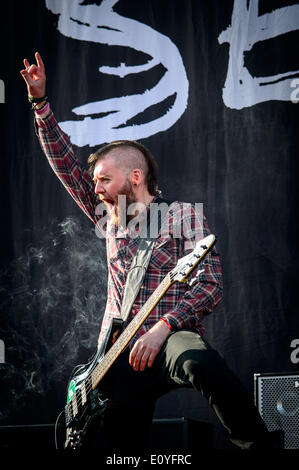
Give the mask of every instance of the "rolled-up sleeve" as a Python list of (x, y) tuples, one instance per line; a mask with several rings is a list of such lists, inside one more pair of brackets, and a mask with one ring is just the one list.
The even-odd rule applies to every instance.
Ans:
[[(184, 328), (196, 328), (201, 329), (203, 317), (210, 314), (215, 308), (221, 300), (223, 293), (222, 273), (219, 255), (215, 245), (200, 264), (190, 276), (194, 278), (194, 282), (186, 289), (184, 293), (179, 299), (175, 307), (162, 316), (170, 325), (173, 330), (178, 330)], [(190, 210), (179, 216), (184, 225), (183, 238), (181, 242), (183, 249), (182, 257), (190, 253), (195, 246), (196, 242), (209, 235), (210, 231), (206, 219), (202, 214), (200, 217), (192, 205)], [(198, 269), (204, 271), (197, 275)]]

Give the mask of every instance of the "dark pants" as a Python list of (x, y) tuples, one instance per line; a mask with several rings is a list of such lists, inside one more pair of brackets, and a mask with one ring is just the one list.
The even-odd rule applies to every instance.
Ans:
[(128, 362), (129, 354), (128, 350), (121, 355), (111, 369), (103, 383), (113, 401), (112, 405), (107, 408), (104, 421), (105, 435), (108, 443), (108, 447), (117, 449), (145, 449), (151, 425), (156, 400), (162, 395), (176, 388), (185, 387), (191, 387), (203, 394), (228, 432), (232, 442), (243, 448), (250, 448), (253, 443), (263, 442), (267, 433), (266, 428), (256, 408), (249, 397), (246, 390), (235, 375), (228, 367), (224, 359), (199, 336), (194, 330), (181, 330), (170, 335), (165, 342), (152, 367), (142, 371), (134, 371)]

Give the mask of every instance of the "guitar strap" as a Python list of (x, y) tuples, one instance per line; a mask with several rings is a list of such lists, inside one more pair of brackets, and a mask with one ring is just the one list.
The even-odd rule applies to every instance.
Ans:
[[(147, 217), (147, 237), (140, 238), (139, 242), (128, 273), (124, 291), (121, 312), (121, 317), (123, 321), (127, 320), (131, 311), (134, 302), (138, 294), (143, 282), (148, 266), (156, 240), (161, 229), (162, 221), (161, 213), (158, 211), (157, 229), (155, 232), (155, 237), (150, 238), (150, 227), (152, 222), (156, 224), (156, 219), (154, 222), (155, 212), (150, 210), (150, 216)], [(172, 202), (158, 197), (155, 201), (155, 203), (159, 204), (163, 202), (167, 203), (168, 205)]]

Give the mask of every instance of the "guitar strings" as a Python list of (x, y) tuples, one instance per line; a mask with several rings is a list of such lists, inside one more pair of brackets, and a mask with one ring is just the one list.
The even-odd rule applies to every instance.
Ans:
[[(128, 336), (127, 329), (123, 331), (123, 332), (118, 339), (110, 349), (103, 359), (95, 368), (90, 374), (88, 378), (88, 382), (83, 393), (82, 392), (82, 384), (78, 387), (74, 394), (66, 405), (67, 411), (71, 410), (73, 415), (72, 419), (76, 416), (74, 413), (74, 408), (76, 407), (83, 406), (83, 397), (85, 394), (84, 400), (87, 401), (88, 396), (91, 392), (93, 388), (93, 381), (92, 377), (93, 373), (97, 368), (102, 369), (101, 373), (97, 374), (96, 380), (98, 380), (101, 375), (104, 376), (108, 370), (108, 368), (105, 372), (105, 363), (103, 367), (103, 362), (109, 360), (108, 356), (113, 355), (113, 346), (115, 350), (117, 348), (116, 344), (118, 343), (121, 338), (125, 338), (125, 342), (129, 338), (125, 337)], [(167, 291), (173, 281), (173, 278), (175, 274), (175, 271), (180, 269), (179, 267), (175, 267), (174, 269), (167, 274), (158, 287), (154, 292), (149, 298), (142, 308), (134, 318), (130, 324), (130, 327), (134, 321), (137, 323), (137, 328), (135, 332), (128, 341), (132, 338), (142, 324), (144, 319), (138, 327), (139, 322), (138, 317), (143, 315), (141, 310), (146, 309), (147, 304), (151, 304), (152, 301), (159, 301), (161, 297), (165, 292), (165, 286)], [(212, 245), (208, 248), (205, 246), (205, 252), (201, 256), (193, 254), (195, 255), (198, 261), (194, 265), (192, 269), (197, 265), (208, 252)], [(162, 290), (162, 295), (160, 295), (160, 290)], [(83, 384), (87, 383), (83, 380)], [(123, 349), (118, 353), (120, 354)], [(149, 315), (152, 310), (151, 308)], [(188, 274), (192, 271), (190, 270)], [(101, 374), (104, 372), (104, 375)], [(124, 348), (127, 346), (126, 344)]]
[[(74, 408), (77, 407), (83, 406), (83, 396), (84, 398), (84, 403), (88, 400), (88, 396), (92, 391), (92, 378), (93, 372), (99, 367), (102, 372), (97, 374), (96, 381), (102, 374), (103, 371), (105, 376), (105, 368), (102, 363), (110, 359), (106, 357), (111, 355), (111, 351), (114, 345), (122, 338), (129, 335), (125, 329), (121, 335), (108, 352), (103, 359), (90, 374), (84, 393), (82, 390), (82, 385), (79, 386), (72, 397), (69, 401), (66, 406), (67, 410), (71, 410), (74, 415)], [(165, 292), (165, 287), (170, 287), (177, 267), (168, 273), (162, 281), (158, 287), (150, 297), (143, 307), (134, 318), (130, 324), (130, 327), (134, 321), (138, 324), (138, 316), (142, 316), (142, 309), (146, 309), (147, 304), (161, 299), (160, 290), (162, 290), (162, 296)], [(143, 322), (138, 326), (136, 332)], [(86, 384), (86, 381), (83, 381), (83, 384)]]
[[(89, 394), (92, 390), (92, 383), (95, 381), (92, 376), (97, 368), (102, 369), (98, 371), (98, 372), (95, 378), (97, 380), (105, 372), (105, 365), (104, 361), (109, 362), (110, 355), (113, 355), (112, 347), (108, 352), (103, 359), (90, 374), (88, 382), (83, 382), (83, 384), (86, 384), (85, 391), (82, 390), (82, 385), (78, 386), (78, 387), (75, 393), (69, 401), (66, 406), (68, 408), (72, 407), (72, 412), (74, 406), (79, 406), (83, 404), (84, 395), (86, 395), (86, 402)], [(138, 331), (140, 321), (137, 316), (137, 315), (142, 316), (141, 311), (134, 317), (134, 318), (130, 324), (130, 326), (134, 326)], [(120, 337), (119, 336), (118, 342), (122, 339), (129, 342), (131, 338), (128, 338), (129, 335), (127, 330), (124, 330)], [(160, 285), (161, 289), (162, 289), (165, 279)], [(150, 297), (151, 301), (156, 300), (155, 298), (151, 298)], [(125, 344), (124, 348), (127, 346)], [(137, 325), (133, 324), (137, 323)], [(76, 400), (76, 404), (74, 403)]]
[[(67, 409), (72, 409), (73, 414), (75, 405), (76, 407), (83, 406), (83, 398), (84, 400), (84, 404), (87, 400), (88, 396), (92, 391), (93, 387), (92, 386), (95, 381), (93, 377), (93, 373), (98, 367), (102, 370), (99, 370), (95, 378), (97, 381), (102, 374), (102, 378), (108, 370), (108, 368), (105, 372), (105, 365), (104, 361), (109, 362), (109, 358), (112, 354), (110, 349), (103, 359), (90, 374), (88, 380), (83, 382), (77, 389), (72, 397), (66, 405)], [(129, 342), (131, 338), (128, 338), (128, 333), (125, 329), (121, 336), (123, 340)], [(133, 323), (137, 323), (137, 330), (138, 328), (138, 322), (135, 317), (132, 321), (131, 326)], [(82, 389), (82, 385), (86, 384), (85, 390)], [(125, 345), (123, 349), (127, 346)]]
[[(105, 370), (105, 363), (103, 366), (103, 362), (109, 360), (109, 356), (113, 355), (111, 351), (113, 347), (116, 343), (115, 342), (103, 359), (90, 374), (87, 384), (85, 380), (82, 384), (86, 384), (85, 391), (82, 390), (82, 385), (79, 386), (72, 397), (66, 405), (67, 410), (71, 410), (74, 415), (74, 407), (83, 406), (83, 397), (84, 399), (84, 404), (87, 400), (88, 396), (92, 391), (92, 376), (94, 371), (99, 367), (102, 371), (97, 374), (96, 381), (100, 377)], [(165, 277), (154, 293), (150, 297), (143, 307), (146, 311), (146, 305), (157, 301), (157, 297), (161, 298), (160, 294), (164, 294), (165, 290), (165, 287), (169, 287), (172, 282), (172, 276), (173, 272), (169, 272)], [(137, 317), (142, 316), (142, 308), (131, 322), (130, 327), (134, 323), (138, 323), (134, 327), (138, 326), (136, 332), (141, 325), (139, 325), (140, 319)], [(123, 338), (126, 342), (128, 335), (127, 328), (123, 332), (118, 339), (117, 342)], [(84, 395), (86, 396), (86, 401), (84, 396)], [(162, 293), (159, 292), (162, 290)], [(113, 348), (116, 349), (116, 346)]]
[[(86, 394), (86, 401), (89, 394), (92, 390), (92, 385), (105, 371), (105, 367), (108, 360), (109, 363), (110, 356), (113, 355), (113, 351), (110, 349), (103, 359), (96, 367), (91, 373), (88, 381), (83, 382), (77, 389), (67, 405), (73, 405), (73, 407), (77, 405), (78, 406), (82, 405)], [(121, 338), (125, 342), (130, 340), (127, 330), (125, 330), (119, 338), (119, 341)], [(138, 329), (139, 320), (136, 316), (132, 321), (131, 325)], [(92, 375), (97, 369), (99, 368), (95, 376)], [(125, 344), (124, 348), (127, 346)], [(84, 388), (84, 384), (85, 386), (85, 391)]]

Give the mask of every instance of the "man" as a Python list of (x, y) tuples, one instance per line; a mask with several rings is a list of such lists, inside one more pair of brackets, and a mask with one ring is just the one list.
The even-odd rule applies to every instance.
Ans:
[[(126, 351), (122, 353), (105, 378), (110, 395), (115, 404), (105, 412), (106, 436), (109, 445), (115, 448), (146, 446), (146, 439), (150, 428), (155, 402), (159, 396), (177, 387), (193, 387), (205, 396), (228, 431), (232, 441), (243, 448), (267, 446), (268, 434), (262, 419), (240, 383), (217, 352), (202, 338), (203, 332), (202, 320), (205, 315), (211, 313), (222, 297), (221, 267), (215, 247), (208, 256), (204, 270), (190, 287), (180, 283), (173, 283), (134, 337)], [(76, 157), (69, 139), (59, 127), (50, 108), (46, 93), (46, 81), (45, 68), (40, 55), (36, 53), (36, 64), (30, 65), (26, 58), (21, 73), (26, 83), (29, 97), (35, 111), (35, 128), (43, 150), (53, 170), (87, 216), (105, 233), (108, 263), (108, 290), (107, 303), (99, 340), (101, 342), (112, 318), (120, 316), (125, 283), (132, 259), (136, 251), (139, 238), (128, 229), (129, 224), (136, 215), (148, 214), (149, 206), (159, 200), (160, 194), (157, 188), (157, 175), (155, 162), (149, 151), (138, 142), (124, 141), (114, 142), (100, 149), (89, 157), (89, 172), (83, 169)], [(157, 239), (142, 286), (133, 305), (129, 318), (133, 318), (163, 278), (190, 249), (193, 234), (199, 239), (210, 233), (205, 218), (198, 223), (196, 211), (192, 204), (187, 212), (184, 203), (178, 202), (170, 205), (167, 215), (167, 236), (163, 236), (162, 227)], [(98, 201), (104, 203), (109, 215), (105, 228), (101, 223), (104, 216)], [(120, 196), (126, 198), (125, 215), (120, 212)], [(135, 204), (133, 212), (129, 210)]]

